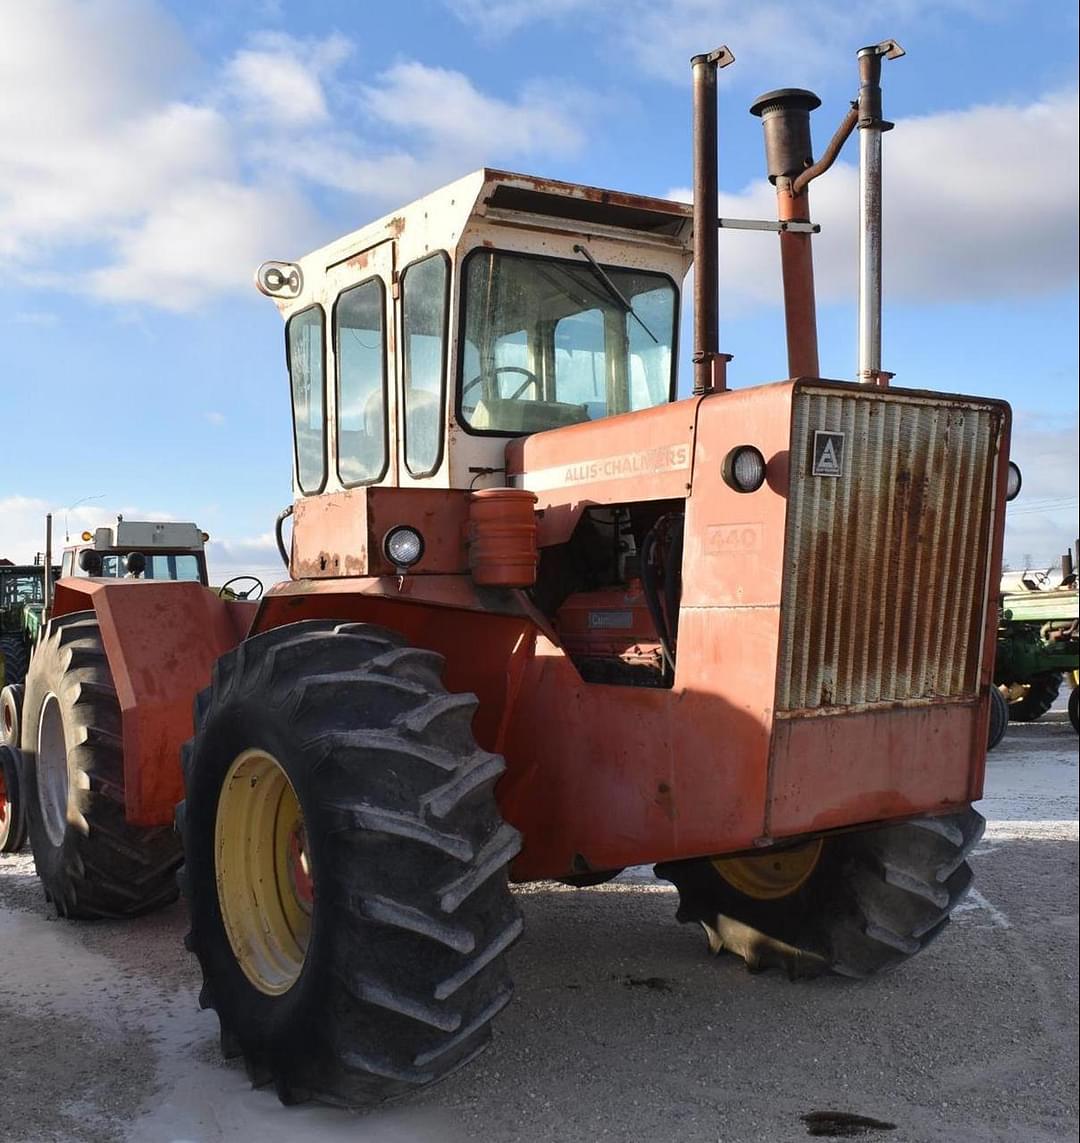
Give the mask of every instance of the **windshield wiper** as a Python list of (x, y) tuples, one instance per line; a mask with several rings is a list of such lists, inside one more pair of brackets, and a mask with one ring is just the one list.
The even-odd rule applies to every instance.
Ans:
[(580, 244), (575, 244), (573, 248), (575, 253), (580, 253), (586, 260), (598, 278), (605, 286), (610, 294), (622, 308), (623, 312), (633, 317), (654, 343), (659, 344), (658, 339), (634, 310), (631, 304), (605, 271), (586, 248)]

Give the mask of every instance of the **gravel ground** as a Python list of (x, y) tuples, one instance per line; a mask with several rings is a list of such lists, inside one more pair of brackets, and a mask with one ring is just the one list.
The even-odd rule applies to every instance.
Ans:
[(475, 1065), (407, 1105), (367, 1117), (313, 1106), (284, 1110), (269, 1091), (252, 1091), (241, 1068), (221, 1061), (215, 1015), (197, 1009), (198, 974), (180, 942), (187, 925), (182, 905), (131, 924), (72, 924), (49, 918), (28, 855), (0, 857), (0, 958), (7, 968), (0, 985), (0, 1139), (8, 1143), (217, 1141), (395, 1143), (646, 1141), (650, 1143), (780, 1143), (808, 1138), (807, 1114), (825, 1111), (870, 1117), (893, 1126), (868, 1129), (863, 1139), (903, 1143), (1076, 1140), (1078, 1131), (1077, 1084), (1077, 738), (1062, 711), (1034, 725), (1014, 725), (989, 760), (983, 811), (990, 823), (975, 860), (976, 887), (941, 940), (896, 973), (862, 984), (833, 978), (792, 984), (772, 973), (751, 976), (733, 957), (710, 958), (700, 933), (674, 922), (675, 893), (639, 870), (605, 886), (579, 892), (547, 883), (520, 889), (527, 933), (512, 955), (517, 998), (497, 1024), (495, 1045)]

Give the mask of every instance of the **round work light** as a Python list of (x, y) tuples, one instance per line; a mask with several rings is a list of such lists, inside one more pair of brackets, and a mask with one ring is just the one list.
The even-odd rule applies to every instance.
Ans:
[(730, 450), (724, 460), (722, 468), (722, 477), (729, 487), (741, 493), (750, 493), (761, 487), (765, 480), (766, 470), (766, 462), (761, 452), (755, 446), (743, 445)]
[(399, 525), (389, 530), (384, 537), (383, 548), (386, 558), (398, 569), (406, 569), (417, 563), (424, 553), (424, 541), (422, 535), (415, 529), (406, 525)]

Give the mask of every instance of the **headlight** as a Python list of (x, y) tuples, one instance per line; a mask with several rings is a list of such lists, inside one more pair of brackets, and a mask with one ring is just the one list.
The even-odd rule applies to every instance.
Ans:
[(414, 528), (404, 525), (398, 525), (386, 532), (383, 543), (383, 550), (386, 557), (396, 569), (406, 569), (417, 563), (424, 553), (424, 541), (422, 535)]
[(1011, 501), (1017, 497), (1022, 487), (1022, 475), (1018, 466), (1014, 462), (1010, 461), (1008, 465), (1008, 470), (1006, 488), (1006, 500)]
[(729, 451), (723, 462), (722, 477), (731, 488), (742, 493), (749, 493), (757, 490), (764, 483), (766, 472), (766, 462), (761, 452), (756, 447), (743, 445), (736, 447)]

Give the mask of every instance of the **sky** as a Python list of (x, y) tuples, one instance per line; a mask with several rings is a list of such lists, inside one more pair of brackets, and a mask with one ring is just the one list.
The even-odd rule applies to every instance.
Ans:
[[(292, 499), (290, 420), (280, 315), (252, 286), (253, 270), (266, 259), (290, 260), (483, 164), (650, 195), (690, 198), (689, 56), (727, 43), (737, 62), (719, 74), (721, 215), (775, 218), (759, 123), (747, 111), (757, 94), (782, 86), (810, 87), (823, 99), (812, 125), (819, 154), (857, 91), (856, 49), (893, 36), (908, 54), (883, 66), (884, 111), (897, 127), (884, 137), (884, 365), (901, 385), (1006, 398), (1014, 408), (1013, 456), (1024, 472), (1024, 490), (1008, 511), (1005, 560), (1013, 567), (1050, 565), (1075, 540), (1078, 530), (1077, 5), (1067, 0), (607, 0), (323, 0), (0, 0), (0, 251), (6, 288), (0, 323), (5, 349), (0, 464), (0, 556), (26, 561), (43, 547), (44, 513), (53, 511), (59, 538), (125, 518), (194, 520), (209, 533), (212, 579), (250, 571), (271, 582), (283, 576), (271, 535), (274, 516)], [(736, 355), (728, 378), (738, 388), (785, 377), (775, 235), (721, 234), (721, 349)], [(852, 140), (835, 168), (811, 187), (823, 375), (850, 379), (855, 372), (856, 146)]]

